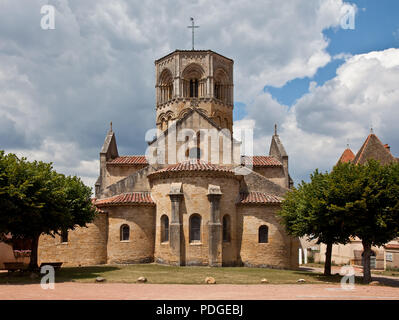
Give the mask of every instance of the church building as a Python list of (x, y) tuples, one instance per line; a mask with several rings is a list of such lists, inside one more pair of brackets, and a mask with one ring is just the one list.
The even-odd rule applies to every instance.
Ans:
[(119, 155), (116, 136), (111, 124), (100, 153), (100, 171), (95, 187), (95, 198), (93, 202), (99, 212), (96, 219), (85, 228), (78, 228), (59, 237), (41, 236), (39, 244), (39, 262), (62, 262), (66, 266), (107, 264), (154, 263), (182, 266), (196, 265), (211, 266), (240, 266), (296, 269), (298, 265), (298, 254), (299, 240), (287, 235), (276, 214), (280, 208), (282, 199), (293, 183), (288, 170), (288, 156), (275, 128), (267, 155), (241, 155), (242, 143), (233, 138), (233, 60), (210, 50), (177, 50), (155, 61), (155, 87), (156, 113), (154, 135), (148, 140), (148, 150), (141, 155)]

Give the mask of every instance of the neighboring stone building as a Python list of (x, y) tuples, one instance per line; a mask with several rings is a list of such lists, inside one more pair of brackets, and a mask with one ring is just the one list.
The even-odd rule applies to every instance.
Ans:
[[(356, 156), (349, 148), (345, 149), (338, 162), (352, 162), (356, 164), (363, 164), (372, 159), (378, 160), (383, 165), (398, 161), (398, 159), (393, 156), (388, 145), (384, 145), (376, 135), (371, 131)], [(371, 258), (371, 267), (375, 269), (395, 268), (399, 268), (399, 239), (395, 239), (382, 247), (372, 247), (374, 254)], [(345, 245), (333, 245), (332, 256), (332, 261), (337, 264), (349, 264), (362, 265), (362, 256), (363, 248), (361, 240), (359, 238), (355, 238)], [(320, 252), (316, 256), (320, 262), (325, 262), (325, 256), (326, 246), (322, 243), (319, 247)]]
[(268, 156), (240, 156), (241, 143), (232, 138), (233, 116), (233, 60), (209, 50), (176, 50), (155, 62), (156, 80), (156, 127), (160, 130), (149, 144), (147, 155), (119, 156), (115, 135), (111, 125), (100, 153), (100, 175), (95, 186), (96, 198), (93, 202), (99, 211), (97, 219), (86, 228), (79, 228), (62, 237), (41, 236), (39, 247), (39, 258), (41, 262), (60, 261), (67, 265), (85, 265), (115, 263), (140, 263), (155, 262), (174, 265), (244, 266), (256, 266), (294, 269), (298, 267), (298, 239), (289, 237), (276, 217), (283, 196), (292, 185), (288, 170), (288, 156), (275, 129)]

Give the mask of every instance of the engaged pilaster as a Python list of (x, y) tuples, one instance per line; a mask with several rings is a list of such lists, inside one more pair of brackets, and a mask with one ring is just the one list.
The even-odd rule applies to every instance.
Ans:
[(210, 220), (208, 225), (209, 233), (209, 266), (222, 266), (222, 240), (221, 236), (222, 226), (220, 220), (220, 200), (222, 193), (219, 186), (209, 185), (208, 188), (208, 198), (210, 202)]
[(181, 228), (182, 226), (180, 218), (180, 204), (183, 197), (183, 194), (181, 190), (182, 184), (180, 183), (172, 183), (171, 189), (169, 195), (171, 202), (171, 212), (170, 235), (170, 247), (173, 255), (176, 259), (176, 265), (182, 265), (181, 250)]

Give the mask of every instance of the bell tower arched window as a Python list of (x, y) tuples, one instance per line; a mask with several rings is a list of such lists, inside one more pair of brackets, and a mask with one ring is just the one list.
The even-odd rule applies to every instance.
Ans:
[(159, 78), (158, 87), (158, 103), (164, 103), (172, 99), (173, 97), (173, 79), (172, 74), (169, 69), (164, 69), (166, 70), (163, 70)]
[(190, 82), (190, 97), (198, 97), (198, 79), (191, 79)]
[(67, 243), (68, 241), (68, 230), (64, 229), (61, 232), (61, 242), (63, 243)]
[(214, 92), (216, 100), (217, 99), (221, 99), (221, 84), (218, 82), (216, 82), (214, 88)]
[(206, 80), (204, 74), (205, 74), (203, 69), (198, 63), (192, 63), (185, 67), (182, 73), (182, 89), (183, 97), (197, 98), (205, 95), (205, 82)]
[(227, 73), (224, 69), (220, 68), (216, 70), (214, 77), (214, 96), (215, 98), (220, 100), (224, 103), (232, 104), (232, 88), (230, 79)]

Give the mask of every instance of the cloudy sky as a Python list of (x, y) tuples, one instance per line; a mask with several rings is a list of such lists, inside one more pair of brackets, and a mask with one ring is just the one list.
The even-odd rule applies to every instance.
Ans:
[[(120, 154), (145, 154), (145, 132), (155, 124), (154, 60), (176, 49), (191, 49), (191, 34), (187, 26), (192, 15), (200, 26), (196, 34), (196, 49), (212, 49), (235, 60), (235, 127), (252, 127), (255, 132), (255, 154), (267, 154), (274, 123), (278, 123), (280, 136), (290, 156), (290, 172), (296, 182), (305, 179), (316, 167), (326, 171), (336, 162), (348, 142), (354, 153), (358, 150), (372, 127), (383, 142), (389, 144), (394, 155), (399, 157), (399, 36), (399, 1), (362, 0), (346, 2), (339, 0), (190, 1), (66, 0), (0, 0), (0, 148), (29, 158), (53, 162), (58, 171), (81, 176), (87, 184), (93, 185), (99, 170), (98, 156), (111, 120), (116, 134)], [(52, 5), (55, 9), (55, 30), (41, 29), (42, 5)], [(343, 18), (351, 10), (355, 11), (354, 29), (348, 29), (351, 21)]]

